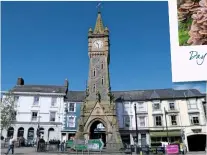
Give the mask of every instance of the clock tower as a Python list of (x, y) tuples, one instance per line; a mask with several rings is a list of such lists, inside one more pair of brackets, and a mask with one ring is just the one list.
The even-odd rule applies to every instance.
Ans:
[[(109, 31), (107, 27), (104, 27), (100, 10), (98, 13), (94, 30), (91, 28), (89, 28), (88, 35), (88, 47), (89, 65), (89, 69), (87, 86), (85, 100), (81, 107), (81, 115), (78, 124), (78, 130), (75, 137), (77, 139), (96, 139), (102, 138), (105, 145), (108, 149), (112, 149), (114, 150), (122, 148), (123, 145), (119, 131), (118, 121), (116, 115), (116, 105), (114, 100), (114, 96), (111, 92), (110, 85), (109, 66), (110, 62), (110, 48)], [(104, 128), (100, 133), (94, 132), (99, 124), (103, 124)]]
[(101, 16), (101, 12), (98, 12), (98, 15), (94, 31), (90, 27), (88, 34), (88, 54), (90, 61), (89, 67), (88, 82), (88, 100), (96, 100), (97, 96), (97, 92), (100, 96), (102, 101), (103, 100), (110, 100), (108, 95), (110, 92), (110, 84), (109, 73), (110, 47), (109, 32), (108, 28), (103, 26), (103, 24)]

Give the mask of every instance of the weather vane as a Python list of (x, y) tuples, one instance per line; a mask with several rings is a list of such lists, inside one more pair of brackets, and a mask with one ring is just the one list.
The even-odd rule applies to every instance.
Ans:
[(99, 13), (101, 11), (99, 10), (103, 7), (102, 6), (101, 2), (99, 2), (96, 7), (98, 10)]

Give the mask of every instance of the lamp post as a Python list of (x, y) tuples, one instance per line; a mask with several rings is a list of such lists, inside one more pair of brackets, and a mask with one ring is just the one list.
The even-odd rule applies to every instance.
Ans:
[(137, 117), (137, 111), (136, 102), (134, 105), (135, 117), (136, 131), (136, 144), (137, 142), (136, 149), (136, 153), (139, 153), (137, 152), (138, 142), (138, 130)]
[(36, 132), (37, 136), (37, 142), (36, 140), (37, 146), (37, 153), (39, 151), (39, 147), (40, 133), (40, 117), (42, 116), (38, 116), (38, 123), (37, 134)]
[(164, 113), (165, 117), (166, 129), (167, 137), (167, 141), (169, 144), (169, 140), (168, 129), (167, 121), (167, 117), (166, 114), (167, 116), (167, 112), (164, 106)]

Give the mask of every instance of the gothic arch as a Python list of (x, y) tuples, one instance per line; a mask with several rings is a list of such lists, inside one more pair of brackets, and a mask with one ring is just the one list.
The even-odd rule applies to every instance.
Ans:
[(102, 118), (98, 117), (98, 118), (93, 119), (88, 123), (87, 128), (87, 132), (89, 133), (92, 125), (96, 122), (98, 121), (99, 122), (103, 123), (103, 124), (105, 128), (106, 133), (108, 131), (107, 124)]

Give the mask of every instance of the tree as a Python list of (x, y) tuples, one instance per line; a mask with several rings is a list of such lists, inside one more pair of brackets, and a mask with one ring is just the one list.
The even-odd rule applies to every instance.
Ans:
[(16, 110), (15, 112), (16, 104), (16, 97), (11, 93), (13, 92), (8, 92), (2, 95), (4, 96), (1, 99), (0, 105), (1, 115), (1, 132), (3, 129), (7, 130), (16, 119)]

